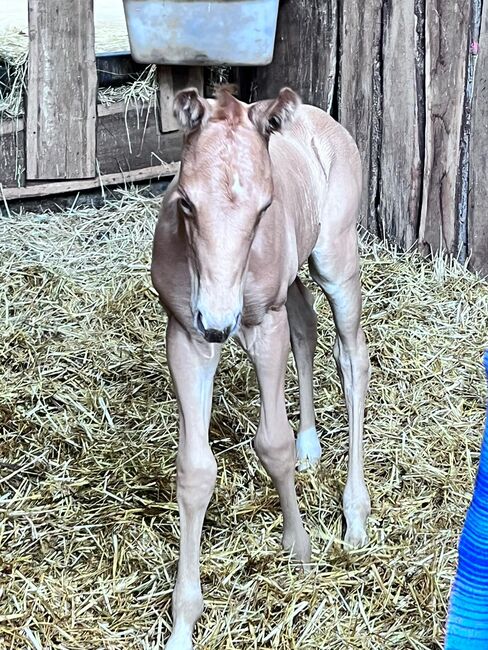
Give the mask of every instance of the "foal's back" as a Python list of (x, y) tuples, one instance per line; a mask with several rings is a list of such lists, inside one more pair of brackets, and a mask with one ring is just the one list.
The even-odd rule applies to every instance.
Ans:
[[(316, 246), (323, 247), (326, 240), (339, 237), (345, 232), (355, 232), (361, 192), (361, 164), (358, 149), (350, 134), (326, 112), (314, 106), (301, 105), (297, 110), (291, 123), (281, 132), (271, 135), (269, 142), (269, 151), (272, 167), (273, 189), (273, 202), (257, 234), (251, 251), (249, 280), (246, 286), (247, 320), (251, 325), (269, 308), (283, 303), (286, 299), (288, 287), (292, 284), (299, 270), (311, 255)], [(256, 304), (261, 297), (261, 305)]]

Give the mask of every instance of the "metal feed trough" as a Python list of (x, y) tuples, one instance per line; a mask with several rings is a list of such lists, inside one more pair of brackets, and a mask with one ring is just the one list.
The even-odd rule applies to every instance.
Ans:
[(225, 64), (237, 66), (267, 65), (272, 61), (277, 19), (279, 0), (124, 0), (124, 4), (132, 56), (139, 63), (154, 63), (168, 65), (210, 65)]

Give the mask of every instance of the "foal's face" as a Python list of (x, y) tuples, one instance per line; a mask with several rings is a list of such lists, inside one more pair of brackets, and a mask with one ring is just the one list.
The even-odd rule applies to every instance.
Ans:
[(238, 329), (243, 305), (243, 291), (251, 246), (261, 221), (272, 202), (273, 188), (267, 136), (259, 119), (263, 117), (265, 107), (257, 105), (249, 110), (224, 90), (215, 105), (211, 105), (197, 95), (187, 96), (196, 91), (182, 91), (175, 101), (175, 113), (185, 127), (185, 118), (197, 121), (196, 127), (187, 130), (176, 197), (179, 219), (189, 245), (192, 282), (192, 308), (195, 327), (208, 341), (222, 343)]

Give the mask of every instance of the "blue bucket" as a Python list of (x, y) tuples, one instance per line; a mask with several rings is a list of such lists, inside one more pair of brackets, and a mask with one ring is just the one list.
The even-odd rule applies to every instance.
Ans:
[(279, 0), (123, 0), (132, 56), (137, 62), (170, 65), (218, 65), (251, 66), (268, 64), (272, 61), (278, 11)]

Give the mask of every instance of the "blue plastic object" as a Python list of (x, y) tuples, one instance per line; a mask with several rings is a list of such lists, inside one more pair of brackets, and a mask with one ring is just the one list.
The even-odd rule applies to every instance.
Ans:
[[(446, 634), (445, 650), (488, 650), (488, 644), (488, 409), (478, 473), (472, 501), (467, 514), (459, 545), (459, 558), (457, 571), (451, 595)], [(483, 358), (488, 381), (488, 350)]]
[(124, 0), (124, 5), (132, 57), (140, 63), (154, 63), (168, 65), (213, 65), (217, 64), (240, 65), (264, 65), (271, 62), (273, 55), (279, 0)]

